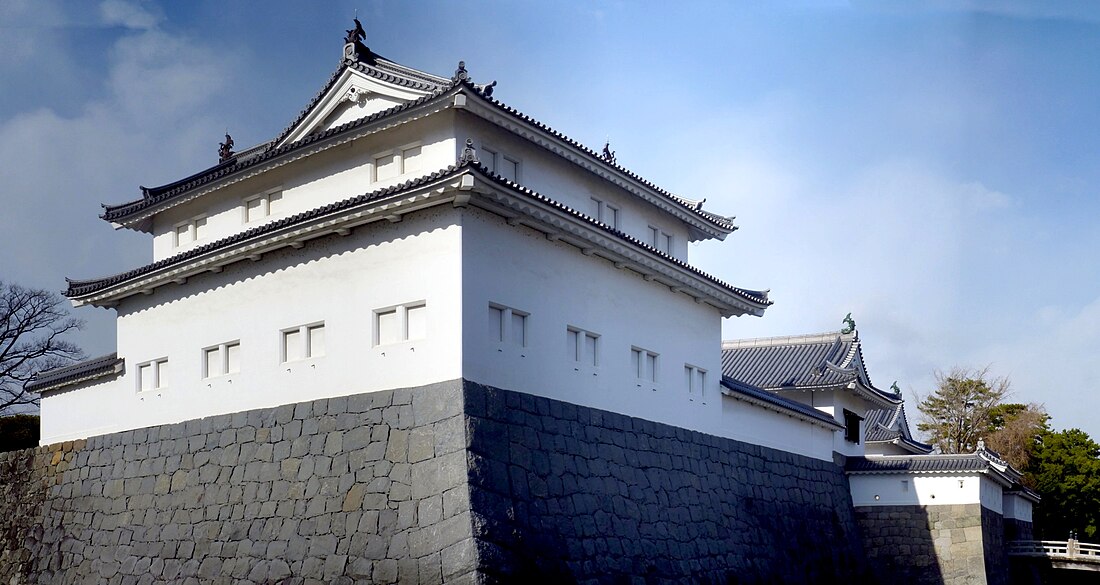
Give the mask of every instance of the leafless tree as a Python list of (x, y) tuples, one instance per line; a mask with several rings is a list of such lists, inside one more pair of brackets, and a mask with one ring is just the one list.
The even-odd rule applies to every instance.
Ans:
[(38, 404), (39, 396), (26, 390), (26, 385), (38, 372), (62, 366), (83, 357), (83, 352), (75, 345), (61, 337), (67, 333), (80, 329), (84, 322), (70, 317), (60, 295), (44, 290), (29, 289), (0, 281), (0, 416), (22, 407)]

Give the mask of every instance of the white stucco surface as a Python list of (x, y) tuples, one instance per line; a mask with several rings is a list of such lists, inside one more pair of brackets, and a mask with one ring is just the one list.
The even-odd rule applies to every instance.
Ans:
[(979, 504), (998, 513), (1002, 513), (1002, 485), (980, 473), (961, 474), (855, 474), (849, 476), (854, 506), (938, 505)]

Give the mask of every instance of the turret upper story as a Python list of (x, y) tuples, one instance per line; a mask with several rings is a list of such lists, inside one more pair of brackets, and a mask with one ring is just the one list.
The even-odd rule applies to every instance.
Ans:
[(688, 262), (688, 242), (713, 238), (723, 239), (735, 229), (730, 218), (704, 211), (701, 203), (673, 195), (618, 165), (608, 145), (600, 154), (493, 98), (495, 83), (476, 85), (462, 62), (450, 78), (424, 73), (387, 60), (364, 46), (359, 38), (348, 38), (343, 61), (322, 89), (291, 124), (271, 141), (235, 154), (227, 135), (220, 164), (161, 187), (143, 188), (140, 200), (106, 206), (103, 217), (118, 227), (147, 232), (153, 235), (153, 262), (160, 262), (271, 222), (358, 195), (394, 186), (455, 166), (470, 140), (477, 160), (487, 172), (542, 195), (625, 234), (681, 262)]
[(878, 390), (871, 382), (864, 364), (861, 341), (850, 316), (846, 320), (847, 327), (841, 331), (817, 334), (725, 341), (722, 345), (722, 360), (723, 374), (740, 382), (756, 386), (827, 413), (846, 430), (834, 436), (834, 450), (847, 456), (856, 456), (865, 454), (868, 437), (868, 419), (884, 409), (892, 413), (903, 403), (899, 392)]

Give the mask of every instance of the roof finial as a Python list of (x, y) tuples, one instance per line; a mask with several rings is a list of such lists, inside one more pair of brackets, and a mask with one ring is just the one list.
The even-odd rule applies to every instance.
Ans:
[(353, 20), (355, 24), (355, 28), (346, 31), (347, 34), (345, 38), (345, 43), (356, 43), (365, 41), (366, 36), (365, 31), (357, 17), (357, 8)]
[(854, 332), (856, 327), (855, 321), (852, 317), (850, 311), (842, 321), (846, 326), (840, 330), (841, 334), (849, 334)]
[(895, 380), (892, 384), (890, 388), (894, 393), (900, 397), (902, 393), (901, 389), (897, 386), (897, 381)]
[(610, 149), (609, 137), (605, 140), (605, 144), (603, 148), (602, 155), (604, 160), (611, 164), (616, 164), (616, 157), (615, 152)]
[(452, 81), (458, 82), (465, 81), (469, 80), (469, 75), (466, 69), (464, 61), (459, 61), (457, 69), (452, 77)]
[(227, 161), (234, 156), (233, 148), (234, 142), (227, 129), (226, 131), (225, 136), (225, 141), (219, 144), (219, 163)]
[(476, 150), (474, 147), (472, 139), (467, 138), (464, 148), (459, 159), (459, 164), (472, 163), (480, 163)]
[(985, 451), (986, 451), (986, 447), (985, 442), (983, 438), (979, 438), (977, 442), (976, 452)]
[(491, 97), (493, 93), (494, 88), (497, 84), (496, 79), (490, 83), (476, 86), (476, 88), (483, 93), (485, 97)]

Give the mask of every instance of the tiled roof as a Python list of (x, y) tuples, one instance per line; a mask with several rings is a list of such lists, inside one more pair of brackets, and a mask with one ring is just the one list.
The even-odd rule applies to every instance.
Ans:
[(334, 212), (349, 208), (369, 201), (381, 199), (408, 189), (414, 188), (452, 174), (457, 174), (458, 166), (451, 166), (438, 172), (389, 187), (326, 205), (256, 227), (186, 251), (150, 264), (108, 277), (84, 280), (67, 279), (68, 287), (64, 294), (70, 298), (88, 295), (113, 285), (160, 269), (179, 264), (194, 258), (238, 243)]
[(942, 473), (955, 472), (978, 472), (985, 471), (990, 468), (990, 463), (976, 454), (961, 454), (959, 455), (916, 455), (851, 457), (846, 461), (845, 469), (849, 472), (879, 472), (883, 473), (898, 472), (938, 472)]
[(365, 126), (396, 114), (407, 111), (450, 92), (440, 91), (423, 97), (415, 101), (393, 107), (321, 132), (308, 135), (297, 141), (278, 148), (272, 148), (257, 156), (244, 160), (234, 158), (184, 179), (156, 188), (143, 188), (143, 199), (117, 205), (104, 205), (105, 212), (100, 216), (105, 220), (112, 221), (121, 219), (167, 201), (190, 190), (255, 166), (338, 134)]
[(787, 388), (818, 387), (832, 387), (846, 384), (858, 379), (858, 371), (850, 366), (857, 337), (853, 334), (827, 333), (829, 334), (730, 341), (723, 341), (722, 360), (723, 374), (756, 386), (773, 390)]
[[(362, 62), (354, 63), (345, 62), (333, 74), (323, 88), (293, 122), (259, 153), (247, 157), (237, 156), (180, 180), (153, 188), (141, 187), (142, 199), (114, 205), (104, 204), (101, 218), (112, 222), (121, 220), (171, 200), (193, 189), (227, 177), (330, 137), (357, 129), (388, 117), (397, 115), (448, 95), (457, 88), (462, 88), (477, 96), (496, 109), (524, 123), (532, 126), (575, 148), (593, 160), (606, 166), (666, 198), (688, 212), (724, 230), (736, 230), (730, 218), (702, 210), (698, 205), (659, 187), (617, 163), (606, 160), (601, 154), (556, 130), (489, 96), (470, 80), (450, 81), (395, 64), (379, 57), (373, 67)], [(348, 67), (377, 76), (391, 75), (386, 70), (401, 70), (406, 77), (413, 72), (427, 79), (416, 88), (433, 91), (423, 97), (318, 133), (311, 134), (289, 144), (277, 146), (308, 114)]]
[(31, 382), (26, 385), (27, 390), (33, 392), (43, 392), (76, 382), (92, 379), (115, 373), (122, 364), (124, 360), (117, 357), (117, 352), (90, 359), (63, 367), (39, 373)]
[(837, 427), (841, 426), (834, 418), (823, 412), (801, 403), (783, 397), (724, 375), (720, 384), (730, 392), (768, 403), (781, 409), (817, 420), (828, 425)]
[(86, 280), (67, 279), (69, 285), (65, 295), (71, 298), (89, 295), (109, 287), (163, 268), (181, 264), (202, 255), (214, 252), (253, 238), (267, 234), (329, 214), (381, 199), (439, 180), (450, 178), (468, 170), (476, 170), (484, 178), (495, 182), (531, 199), (558, 209), (634, 246), (644, 249), (670, 263), (689, 271), (760, 309), (771, 305), (766, 292), (735, 287), (717, 278), (663, 252), (640, 240), (600, 222), (561, 203), (490, 172), (482, 164), (470, 162), (452, 166), (424, 177), (327, 205), (253, 228), (135, 269), (108, 277)]
[(866, 431), (865, 438), (867, 442), (886, 442), (899, 441), (914, 450), (926, 453), (930, 452), (933, 446), (914, 440), (911, 434), (904, 408), (904, 403), (899, 403), (894, 409), (875, 409), (870, 411), (865, 418), (865, 425)]

